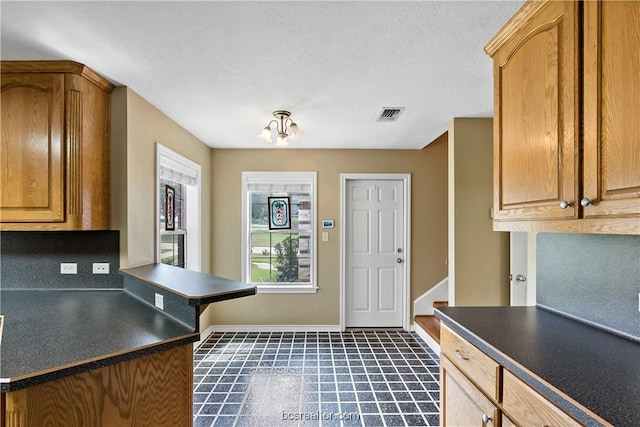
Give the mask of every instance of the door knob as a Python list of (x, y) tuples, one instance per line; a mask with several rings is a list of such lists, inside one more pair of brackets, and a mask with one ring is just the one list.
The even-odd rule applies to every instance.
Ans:
[(516, 277), (516, 281), (519, 282), (526, 282), (527, 279), (526, 276), (519, 274)]
[(399, 263), (399, 264), (403, 262), (403, 259), (399, 258), (397, 258), (397, 263)]

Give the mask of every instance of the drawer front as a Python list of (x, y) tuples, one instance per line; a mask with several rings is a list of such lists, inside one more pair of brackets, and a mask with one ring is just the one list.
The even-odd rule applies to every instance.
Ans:
[(483, 391), (498, 402), (498, 378), (499, 364), (465, 339), (443, 324), (441, 328), (441, 340), (440, 344), (442, 353), (448, 357), (455, 365)]
[(580, 424), (522, 381), (505, 369), (503, 373), (503, 402), (502, 406), (505, 412), (519, 425), (535, 425), (551, 427), (560, 426), (564, 427), (581, 426)]

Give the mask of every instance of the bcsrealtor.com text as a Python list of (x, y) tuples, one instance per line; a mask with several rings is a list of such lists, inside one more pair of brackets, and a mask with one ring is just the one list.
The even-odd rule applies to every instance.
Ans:
[(301, 421), (314, 420), (347, 420), (345, 421), (360, 419), (360, 413), (324, 412), (319, 411), (313, 412), (288, 412), (282, 411), (282, 420), (291, 421), (296, 421), (303, 420)]

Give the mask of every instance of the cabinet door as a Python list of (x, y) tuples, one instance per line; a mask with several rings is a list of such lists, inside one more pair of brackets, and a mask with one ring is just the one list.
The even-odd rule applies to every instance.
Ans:
[(1, 181), (0, 202), (0, 221), (5, 222), (64, 222), (64, 150), (63, 127), (64, 123), (63, 74), (3, 74), (1, 82), (1, 116), (0, 177)]
[[(578, 195), (578, 97), (577, 93), (579, 50), (578, 2), (547, 2), (494, 53), (494, 220), (574, 219), (578, 217), (577, 199)], [(560, 207), (565, 200), (570, 206)]]
[(454, 427), (491, 426), (496, 425), (493, 420), (497, 420), (499, 415), (497, 407), (485, 396), (443, 355), (441, 358), (441, 403), (442, 409), (441, 414), (442, 418), (441, 423), (444, 427)]
[(640, 76), (640, 2), (584, 2), (584, 178), (583, 196), (594, 203), (585, 207), (583, 213), (584, 218), (607, 216), (635, 216), (640, 223), (640, 119)]
[(508, 414), (520, 425), (527, 426), (570, 427), (577, 427), (581, 425), (561, 410), (555, 406), (511, 373), (505, 369), (503, 380), (503, 411)]

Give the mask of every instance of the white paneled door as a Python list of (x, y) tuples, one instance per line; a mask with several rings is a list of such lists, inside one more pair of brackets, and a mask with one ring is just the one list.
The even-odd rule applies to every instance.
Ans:
[(403, 327), (403, 294), (405, 267), (404, 229), (405, 208), (403, 180), (347, 180), (345, 190), (345, 314), (345, 327)]
[(527, 268), (528, 264), (527, 251), (527, 232), (510, 232), (510, 306), (523, 306), (527, 305)]

